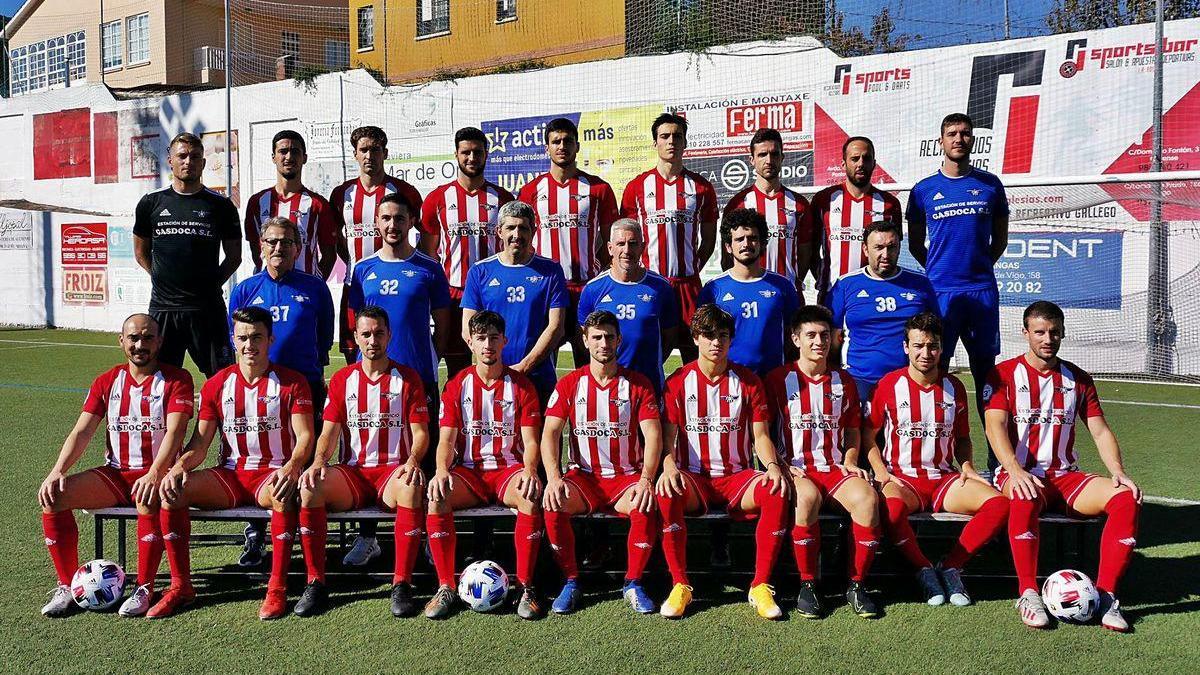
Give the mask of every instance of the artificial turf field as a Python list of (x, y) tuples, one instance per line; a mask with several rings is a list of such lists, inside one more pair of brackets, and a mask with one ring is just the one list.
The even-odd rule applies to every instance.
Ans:
[[(196, 580), (200, 599), (192, 609), (158, 623), (87, 612), (54, 621), (37, 612), (54, 580), (42, 539), (35, 493), (77, 415), (85, 390), (97, 373), (123, 360), (114, 335), (79, 331), (0, 329), (0, 426), (10, 463), (0, 490), (0, 577), (4, 583), (0, 627), (6, 672), (406, 672), (511, 673), (899, 671), (946, 672), (1196, 672), (1200, 647), (1200, 505), (1149, 499), (1143, 508), (1137, 553), (1119, 595), (1135, 632), (1121, 636), (1094, 626), (1066, 626), (1036, 633), (1022, 625), (1014, 609), (1012, 580), (968, 580), (976, 605), (966, 608), (924, 606), (908, 576), (871, 580), (886, 616), (870, 623), (851, 614), (837, 595), (842, 582), (826, 584), (832, 614), (820, 622), (786, 617), (794, 596), (791, 557), (785, 551), (776, 570), (784, 621), (761, 621), (745, 601), (745, 576), (696, 575), (696, 601), (683, 621), (635, 615), (619, 597), (619, 581), (594, 580), (578, 613), (526, 623), (512, 614), (480, 615), (464, 611), (443, 622), (390, 617), (385, 580), (331, 574), (331, 610), (321, 618), (258, 621), (263, 582), (234, 574)], [(1200, 388), (1119, 382), (1098, 383), (1107, 416), (1123, 445), (1128, 471), (1149, 496), (1200, 502), (1200, 464), (1191, 434), (1200, 422)], [(194, 546), (193, 567), (197, 573), (234, 570), (238, 547)], [(1079, 438), (1084, 469), (1103, 471), (1083, 428)], [(80, 516), (81, 561), (91, 558), (91, 520)], [(95, 466), (102, 460), (103, 440), (99, 433), (78, 467)], [(652, 572), (647, 584), (660, 600), (669, 588), (661, 572)], [(240, 525), (197, 525), (196, 532), (237, 532)], [(419, 575), (418, 593), (432, 593), (431, 577)], [(989, 545), (992, 558), (1006, 555), (1003, 541)], [(297, 598), (303, 579), (292, 575), (291, 600)], [(391, 571), (387, 552), (375, 571)], [(337, 554), (330, 552), (331, 573), (339, 570)], [(976, 444), (983, 442), (977, 420), (973, 419)], [(693, 566), (703, 566), (705, 556), (693, 555)], [(543, 589), (558, 591), (552, 575)]]

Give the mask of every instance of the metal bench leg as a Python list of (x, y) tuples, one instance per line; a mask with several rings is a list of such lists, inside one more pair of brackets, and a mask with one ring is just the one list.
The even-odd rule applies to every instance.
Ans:
[(95, 519), (94, 537), (95, 545), (95, 559), (102, 559), (104, 551), (104, 524), (105, 518), (98, 516)]
[(123, 518), (118, 520), (118, 562), (122, 569), (126, 568), (127, 554), (127, 544), (126, 540), (127, 532), (127, 520)]

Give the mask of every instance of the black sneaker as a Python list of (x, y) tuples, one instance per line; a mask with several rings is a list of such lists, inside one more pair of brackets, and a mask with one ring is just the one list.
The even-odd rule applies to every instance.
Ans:
[(815, 585), (813, 581), (801, 581), (800, 589), (797, 597), (796, 606), (796, 610), (797, 614), (805, 618), (816, 619), (823, 617), (823, 610), (818, 596), (815, 590)]
[(321, 614), (326, 611), (328, 603), (328, 590), (322, 582), (314, 580), (308, 583), (294, 608), (294, 614), (300, 617), (309, 617)]
[(520, 618), (528, 620), (532, 620), (540, 618), (543, 613), (543, 608), (540, 600), (535, 590), (532, 586), (525, 586), (521, 592), (517, 607), (517, 613)]
[(405, 582), (400, 582), (392, 586), (391, 595), (391, 611), (394, 617), (400, 618), (414, 615), (416, 607), (414, 602), (411, 583)]
[(264, 538), (262, 524), (257, 522), (248, 522), (244, 530), (245, 541), (242, 553), (238, 561), (239, 567), (259, 567), (263, 561)]
[(880, 614), (878, 607), (869, 595), (861, 583), (852, 581), (849, 586), (846, 592), (846, 597), (847, 601), (854, 612), (861, 617), (866, 618), (878, 618)]

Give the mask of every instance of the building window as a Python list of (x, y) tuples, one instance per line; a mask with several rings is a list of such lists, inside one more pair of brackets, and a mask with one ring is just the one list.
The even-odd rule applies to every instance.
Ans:
[(416, 33), (418, 37), (450, 32), (450, 0), (417, 0)]
[(28, 82), (27, 91), (32, 92), (43, 90), (47, 88), (46, 59), (46, 46), (44, 42), (40, 42), (28, 46)]
[(500, 22), (514, 20), (517, 18), (517, 10), (516, 6), (517, 0), (496, 0), (496, 22)]
[(149, 40), (149, 14), (145, 13), (127, 18), (127, 29), (128, 63), (133, 64), (146, 62), (150, 61)]
[(293, 61), (299, 61), (300, 51), (300, 34), (292, 31), (282, 31), (281, 42), (281, 55), (292, 57)]
[(122, 41), (123, 25), (121, 20), (102, 24), (102, 67), (106, 70), (119, 67), (123, 64), (123, 45)]
[(27, 47), (21, 47), (11, 51), (10, 56), (10, 70), (11, 94), (15, 96), (26, 92), (28, 86), (27, 57), (26, 59)]
[(66, 51), (69, 73), (68, 85), (78, 82), (83, 82), (86, 78), (86, 40), (84, 31), (79, 31), (66, 36)]
[(362, 51), (373, 49), (374, 45), (374, 14), (372, 4), (358, 9), (357, 19), (358, 33), (357, 50)]
[(344, 41), (332, 40), (325, 40), (325, 66), (329, 69), (334, 71), (343, 70), (349, 67), (349, 43)]
[(46, 58), (48, 87), (53, 88), (64, 86), (67, 79), (67, 67), (65, 37), (46, 39)]

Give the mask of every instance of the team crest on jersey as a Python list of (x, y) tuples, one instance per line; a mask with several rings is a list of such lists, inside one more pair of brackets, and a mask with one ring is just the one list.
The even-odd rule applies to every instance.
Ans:
[(824, 398), (828, 400), (834, 401), (839, 399), (843, 397), (842, 391), (838, 391), (834, 390), (836, 391), (831, 391), (824, 394)]
[(935, 403), (936, 407), (943, 410), (948, 410), (954, 408), (954, 402), (939, 401)]
[(732, 403), (740, 399), (740, 394), (728, 394), (719, 396), (719, 399), (723, 402), (728, 403)]
[(258, 401), (264, 403), (270, 403), (274, 402), (278, 399), (278, 395), (265, 395), (258, 397)]
[(908, 301), (913, 301), (916, 297), (914, 293), (909, 292), (901, 293), (901, 297)]
[(310, 298), (308, 296), (301, 294), (297, 294), (292, 297), (299, 303), (307, 302)]
[(211, 212), (204, 210), (198, 210), (194, 211), (195, 217), (203, 219), (208, 216)]
[(1054, 389), (1056, 393), (1060, 394), (1064, 394), (1069, 393), (1073, 391), (1073, 387), (1061, 386), (1055, 386)]
[(653, 298), (650, 294), (649, 294), (644, 293), (638, 296), (643, 302), (651, 302)]
[(399, 392), (384, 392), (382, 395), (384, 399), (388, 401), (392, 401), (400, 398), (402, 394)]
[(403, 269), (402, 274), (410, 278), (415, 277), (416, 273), (414, 270), (404, 270)]
[(541, 281), (545, 277), (537, 275), (527, 276), (527, 280), (532, 283), (537, 283)]
[(760, 290), (759, 292), (762, 297), (767, 298), (771, 298), (777, 295), (777, 291), (771, 290)]
[(981, 192), (981, 190), (977, 189), (969, 189), (968, 192), (973, 196), (978, 196)]

